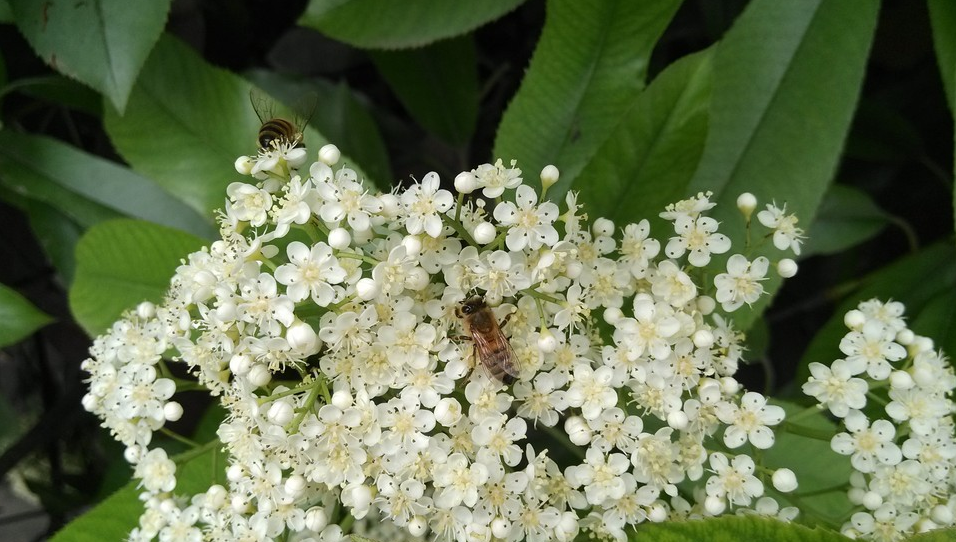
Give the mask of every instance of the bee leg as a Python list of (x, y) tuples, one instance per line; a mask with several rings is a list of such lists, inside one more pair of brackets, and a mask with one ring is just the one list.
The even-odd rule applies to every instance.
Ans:
[(472, 336), (464, 335), (449, 335), (448, 338), (455, 341), (462, 341), (466, 340), (470, 341), (474, 340)]
[(499, 328), (503, 329), (508, 322), (515, 313), (516, 312), (509, 312), (499, 323)]

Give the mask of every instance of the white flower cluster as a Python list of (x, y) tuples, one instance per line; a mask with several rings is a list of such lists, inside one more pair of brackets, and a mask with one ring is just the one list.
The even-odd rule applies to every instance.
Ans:
[[(439, 540), (572, 540), (582, 529), (623, 541), (626, 528), (642, 522), (749, 510), (789, 519), (794, 513), (763, 494), (766, 481), (785, 492), (797, 487), (792, 471), (761, 468), (746, 451), (769, 448), (784, 412), (757, 392), (745, 392), (733, 377), (742, 356), (741, 336), (717, 310), (731, 311), (760, 298), (770, 261), (734, 253), (721, 274), (703, 267), (732, 246), (706, 212), (714, 206), (706, 193), (672, 205), (661, 215), (675, 227), (663, 251), (644, 220), (617, 230), (611, 221), (599, 218), (589, 228), (572, 192), (563, 211), (525, 183), (514, 165), (486, 164), (455, 178), (456, 196), (432, 172), (402, 192), (370, 194), (350, 168), (332, 169), (340, 153), (329, 145), (304, 174), (298, 149), (276, 149), (237, 161), (237, 169), (263, 182), (231, 184), (221, 222), (222, 239), (183, 261), (162, 306), (143, 305), (98, 339), (84, 367), (92, 375), (85, 403), (126, 446), (147, 507), (131, 540), (338, 540), (364, 522), (389, 537), (425, 536)], [(152, 434), (179, 415), (170, 365), (180, 363), (199, 381), (179, 390), (204, 388), (228, 410), (217, 434), (228, 456), (227, 482), (191, 498), (175, 494), (176, 466), (161, 448), (149, 449)], [(470, 337), (457, 311), (473, 296), (482, 296), (507, 336)], [(775, 245), (797, 250), (801, 239), (793, 217), (770, 205)], [(495, 379), (486, 348), (512, 356), (519, 375), (512, 384)], [(551, 165), (541, 173), (545, 192), (559, 174)], [(792, 259), (777, 268), (796, 271)]]
[(842, 422), (844, 430), (832, 438), (831, 448), (839, 454), (848, 455), (854, 471), (848, 498), (860, 508), (843, 527), (843, 533), (854, 538), (881, 541), (896, 541), (914, 533), (952, 525), (956, 516), (956, 500), (951, 497), (956, 491), (956, 439), (953, 415), (956, 409), (951, 397), (956, 384), (953, 368), (929, 338), (915, 335), (903, 320), (904, 306), (898, 302), (884, 303), (876, 299), (863, 302), (846, 314), (844, 321), (850, 330), (841, 341), (840, 350), (846, 357), (835, 361), (829, 366), (818, 363), (808, 365), (812, 375), (803, 386), (804, 393), (812, 396)]

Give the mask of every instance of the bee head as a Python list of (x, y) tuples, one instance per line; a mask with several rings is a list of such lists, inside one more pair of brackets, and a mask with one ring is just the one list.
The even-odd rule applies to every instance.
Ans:
[(461, 302), (460, 311), (463, 315), (470, 315), (486, 307), (486, 304), (483, 297), (476, 296)]

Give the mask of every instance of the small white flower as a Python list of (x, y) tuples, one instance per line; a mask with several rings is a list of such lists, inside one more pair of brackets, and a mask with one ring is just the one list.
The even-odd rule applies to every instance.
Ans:
[(753, 459), (746, 455), (737, 455), (730, 461), (723, 453), (715, 452), (710, 455), (710, 465), (715, 475), (707, 480), (706, 487), (707, 494), (719, 498), (725, 498), (731, 505), (742, 506), (749, 506), (753, 498), (761, 496), (764, 491), (763, 485), (753, 474), (755, 467)]
[(671, 258), (678, 258), (689, 252), (688, 261), (692, 266), (703, 267), (709, 263), (712, 254), (721, 254), (726, 252), (730, 249), (731, 241), (726, 235), (717, 232), (719, 224), (714, 218), (700, 216), (695, 218), (687, 216), (680, 216), (675, 220), (674, 229), (679, 235), (670, 239), (665, 248), (665, 254)]
[(782, 208), (775, 207), (775, 204), (767, 204), (766, 209), (757, 213), (758, 221), (764, 226), (774, 230), (773, 237), (774, 246), (779, 250), (791, 249), (796, 255), (800, 255), (800, 250), (803, 239), (804, 230), (796, 226), (798, 219), (794, 214), (786, 215), (786, 205)]
[(281, 265), (275, 270), (275, 278), (278, 283), (288, 286), (287, 293), (293, 301), (298, 302), (310, 297), (319, 306), (326, 306), (334, 300), (335, 293), (331, 285), (340, 283), (346, 278), (346, 272), (339, 264), (337, 259), (332, 254), (332, 249), (324, 243), (318, 242), (310, 248), (298, 241), (294, 241), (287, 246), (287, 251), (290, 263)]
[(226, 213), (235, 217), (236, 220), (249, 222), (252, 226), (257, 227), (263, 225), (268, 217), (268, 212), (272, 205), (272, 196), (264, 190), (243, 182), (233, 182), (227, 188), (227, 196), (229, 200), (226, 207)]
[(766, 397), (756, 392), (747, 392), (741, 397), (739, 406), (731, 402), (725, 402), (719, 403), (715, 413), (723, 423), (729, 424), (724, 433), (724, 443), (731, 448), (736, 448), (741, 446), (749, 440), (752, 445), (759, 449), (766, 449), (771, 447), (775, 440), (774, 432), (767, 426), (777, 425), (784, 419), (785, 413), (782, 407), (768, 404)]
[(727, 273), (718, 274), (714, 279), (714, 284), (717, 289), (716, 299), (725, 311), (730, 312), (734, 311), (745, 303), (749, 305), (757, 301), (764, 291), (761, 281), (765, 280), (770, 260), (761, 256), (749, 262), (743, 255), (735, 254), (728, 259), (727, 266)]
[(413, 185), (403, 192), (400, 199), (407, 211), (405, 225), (409, 234), (416, 235), (424, 232), (436, 239), (441, 234), (443, 226), (441, 215), (450, 210), (454, 204), (454, 197), (448, 190), (440, 189), (440, 179), (437, 173), (431, 172), (424, 176), (421, 182)]
[(500, 203), (495, 207), (493, 215), (501, 224), (508, 227), (506, 238), (507, 247), (513, 251), (520, 251), (526, 247), (533, 250), (545, 246), (553, 246), (558, 240), (558, 234), (553, 224), (558, 215), (558, 206), (551, 202), (544, 202), (539, 205), (537, 195), (533, 189), (526, 185), (522, 185), (517, 188), (515, 199), (516, 203), (505, 201)]
[(850, 433), (838, 433), (831, 440), (831, 448), (838, 453), (851, 456), (851, 465), (858, 471), (865, 473), (873, 473), (879, 464), (889, 465), (898, 464), (902, 459), (902, 453), (899, 447), (894, 442), (896, 428), (888, 420), (876, 420), (871, 425), (864, 414), (859, 411), (851, 411), (843, 421)]
[(473, 172), (477, 182), (477, 186), (482, 188), (482, 194), (488, 198), (496, 198), (502, 195), (506, 189), (513, 189), (521, 185), (522, 180), (521, 176), (521, 170), (514, 167), (515, 162), (512, 162), (512, 168), (505, 168), (501, 159), (498, 159), (494, 165), (488, 164), (484, 164), (477, 167)]
[(176, 485), (176, 467), (174, 462), (169, 459), (165, 451), (161, 448), (156, 448), (149, 451), (146, 455), (136, 466), (134, 476), (142, 480), (141, 485), (150, 491), (155, 493), (172, 491)]
[(850, 331), (840, 342), (840, 350), (847, 355), (846, 361), (852, 367), (855, 374), (865, 372), (875, 380), (884, 380), (888, 378), (893, 369), (891, 362), (898, 361), (906, 357), (906, 349), (893, 341), (896, 334), (884, 323), (878, 320), (872, 319), (866, 321), (861, 331)]
[(811, 373), (807, 382), (803, 384), (802, 390), (805, 394), (815, 397), (820, 404), (829, 408), (834, 415), (840, 418), (846, 417), (850, 409), (862, 409), (866, 404), (866, 394), (869, 388), (866, 382), (862, 379), (854, 377), (850, 365), (844, 360), (840, 359), (833, 362), (830, 367), (816, 362), (810, 363), (808, 367)]

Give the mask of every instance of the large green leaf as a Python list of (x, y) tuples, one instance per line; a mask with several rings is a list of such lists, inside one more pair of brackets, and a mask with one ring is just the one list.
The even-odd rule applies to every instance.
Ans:
[(854, 187), (834, 183), (827, 192), (819, 208), (816, 218), (808, 231), (806, 247), (802, 255), (832, 254), (840, 252), (873, 237), (889, 224), (888, 214), (881, 210), (867, 193)]
[(548, 3), (545, 27), (520, 89), (503, 116), (494, 147), (494, 157), (508, 161), (515, 158), (527, 179), (536, 179), (543, 166), (554, 164), (561, 172), (559, 183), (552, 188), (551, 198), (560, 198), (600, 146), (610, 135), (621, 120), (622, 115), (643, 87), (651, 51), (679, 5), (680, 1), (636, 2), (625, 0), (612, 0), (604, 2), (580, 2), (573, 0), (553, 0)]
[(766, 541), (785, 542), (846, 542), (846, 538), (834, 532), (821, 529), (813, 529), (793, 523), (786, 523), (772, 519), (752, 516), (726, 516), (703, 520), (671, 521), (659, 523), (644, 523), (639, 526), (636, 534), (628, 538), (635, 541), (652, 540), (656, 542), (697, 542), (703, 540), (710, 542)]
[[(233, 165), (238, 156), (255, 154), (257, 133), (262, 124), (250, 102), (250, 84), (239, 76), (207, 64), (188, 47), (173, 38), (162, 37), (148, 60), (131, 94), (125, 115), (107, 109), (106, 128), (116, 148), (135, 170), (149, 177), (203, 214), (223, 207), (226, 185), (245, 178), (236, 173)], [(316, 151), (328, 141), (311, 127), (305, 131), (305, 145)], [(364, 176), (355, 161), (342, 159)]]
[[(800, 227), (809, 226), (835, 171), (858, 98), (876, 22), (878, 2), (871, 0), (850, 3), (819, 0), (781, 2), (774, 0), (753, 0), (717, 47), (714, 63), (714, 79), (709, 132), (701, 161), (687, 192), (712, 191), (718, 204), (712, 214), (723, 223), (721, 228), (733, 239), (744, 239), (744, 223), (734, 203), (740, 192), (753, 192), (761, 202), (775, 201), (800, 218)], [(770, 300), (767, 295), (750, 310), (734, 313), (738, 327), (746, 330)], [(772, 294), (780, 283), (770, 279), (764, 287)]]
[(451, 143), (459, 145), (467, 142), (471, 137), (477, 121), (479, 92), (475, 49), (472, 37), (462, 37), (456, 39), (437, 42), (425, 47), (406, 51), (376, 52), (371, 55), (375, 65), (411, 115), (427, 130)]
[(164, 28), (171, 0), (152, 0), (148, 2), (130, 2), (126, 0), (90, 0), (79, 2), (72, 0), (10, 0), (17, 26), (40, 57), (58, 72), (77, 79), (108, 96), (115, 107), (122, 111), (125, 107), (129, 93), (143, 64)]
[[(144, 509), (143, 504), (138, 497), (143, 490), (139, 488), (137, 481), (132, 481), (92, 509), (71, 522), (53, 536), (50, 542), (93, 542), (126, 540), (129, 532), (138, 525), (138, 520)], [(174, 491), (177, 495), (191, 496), (206, 490), (210, 485), (222, 480), (222, 466), (224, 462), (215, 444), (210, 445), (172, 457), (177, 464), (177, 485)]]
[(202, 246), (203, 240), (183, 232), (146, 222), (123, 219), (105, 222), (90, 228), (78, 243), (76, 253), (77, 265), (76, 278), (69, 292), (70, 305), (76, 319), (92, 336), (105, 330), (127, 309), (142, 301), (160, 302), (181, 259)]
[[(163, 190), (150, 180), (114, 163), (84, 152), (51, 138), (26, 134), (16, 134), (5, 130), (0, 132), (0, 167), (3, 171), (0, 181), (12, 189), (32, 198), (49, 204), (80, 219), (81, 223), (88, 226), (103, 219), (112, 218), (115, 213), (151, 221), (210, 238), (215, 232), (209, 219), (205, 219), (192, 209)], [(110, 211), (77, 217), (76, 212), (87, 208), (98, 211), (102, 206)]]
[[(940, 297), (948, 297), (956, 286), (956, 250), (950, 243), (938, 243), (915, 254), (901, 259), (862, 279), (847, 298), (839, 304), (831, 318), (817, 334), (802, 357), (796, 379), (798, 383), (804, 382), (809, 375), (807, 367), (810, 362), (829, 363), (842, 356), (838, 348), (840, 340), (848, 331), (843, 322), (844, 315), (861, 301), (878, 298), (884, 301), (895, 300), (905, 304), (909, 321), (913, 323), (914, 331), (925, 334), (937, 332), (940, 328), (939, 320), (934, 316), (921, 323), (921, 312)], [(933, 336), (935, 340), (952, 342), (954, 338)]]
[(651, 232), (661, 232), (664, 221), (657, 216), (667, 204), (681, 199), (694, 172), (706, 137), (712, 62), (712, 50), (680, 59), (663, 71), (639, 96), (623, 115), (620, 122), (574, 182), (573, 188), (579, 191), (582, 200), (587, 202), (589, 215), (608, 217), (620, 224), (647, 218), (652, 222)]
[(244, 74), (252, 83), (284, 103), (301, 103), (314, 96), (321, 107), (314, 107), (308, 122), (337, 145), (342, 152), (357, 161), (381, 190), (388, 191), (391, 187), (390, 182), (393, 178), (388, 155), (380, 130), (368, 108), (368, 104), (344, 82), (334, 83), (325, 80), (313, 79), (297, 81), (273, 72), (264, 70), (254, 70)]
[(14, 290), (0, 283), (0, 320), (3, 324), (0, 328), (0, 347), (4, 347), (18, 342), (52, 321), (51, 317), (38, 309), (25, 298)]
[[(956, 116), (956, 4), (950, 0), (929, 0), (928, 4), (933, 34), (933, 39), (938, 63), (946, 94), (947, 101), (952, 115)], [(953, 206), (956, 210), (956, 191), (954, 191)], [(956, 171), (956, 163), (954, 163), (954, 171)]]
[(300, 25), (315, 29), (335, 39), (362, 48), (389, 49), (418, 47), (439, 40), (464, 34), (509, 12), (525, 0), (484, 0), (480, 2), (450, 2), (443, 0), (418, 0), (414, 2), (396, 2), (392, 0), (312, 0), (299, 20)]

